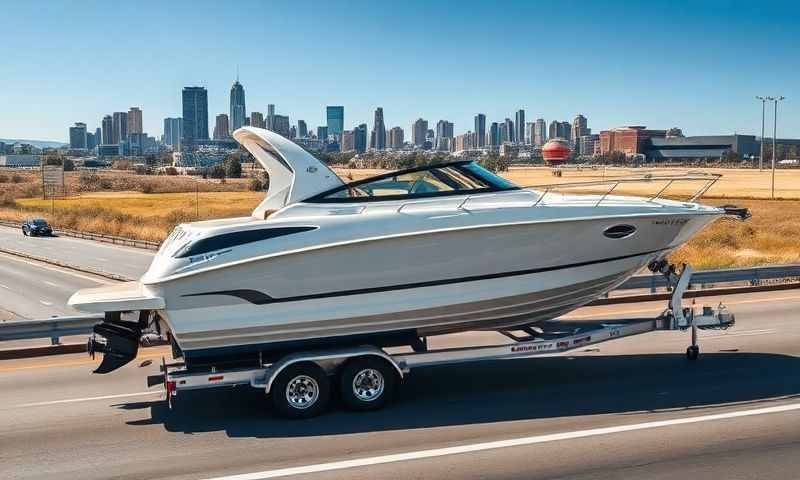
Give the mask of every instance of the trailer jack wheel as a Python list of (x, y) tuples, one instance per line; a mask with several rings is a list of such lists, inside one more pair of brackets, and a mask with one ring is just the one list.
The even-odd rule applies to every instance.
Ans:
[(692, 345), (688, 347), (687, 346), (686, 355), (687, 359), (691, 361), (693, 361), (697, 360), (699, 356), (700, 350), (698, 345)]

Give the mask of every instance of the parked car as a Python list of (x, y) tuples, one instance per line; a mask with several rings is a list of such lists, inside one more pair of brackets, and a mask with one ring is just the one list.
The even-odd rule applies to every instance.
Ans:
[(36, 219), (29, 219), (24, 222), (22, 226), (22, 231), (25, 236), (52, 236), (52, 228), (44, 219), (38, 218)]

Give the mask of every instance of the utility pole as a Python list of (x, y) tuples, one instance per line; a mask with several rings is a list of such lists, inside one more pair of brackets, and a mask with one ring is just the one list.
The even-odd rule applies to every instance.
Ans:
[(771, 192), (771, 198), (775, 198), (774, 194), (775, 186), (776, 151), (777, 123), (777, 110), (778, 102), (783, 100), (786, 98), (783, 96), (773, 98), (769, 98), (774, 102), (774, 114), (773, 131), (772, 154), (772, 169)]
[(762, 122), (761, 135), (760, 146), (759, 167), (759, 171), (763, 171), (764, 144), (765, 124), (765, 105), (767, 98), (760, 96), (755, 97), (762, 102)]

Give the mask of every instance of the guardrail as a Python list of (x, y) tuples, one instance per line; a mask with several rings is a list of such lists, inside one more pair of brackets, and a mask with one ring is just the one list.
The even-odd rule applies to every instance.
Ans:
[[(101, 242), (153, 250), (158, 250), (161, 242), (134, 239), (123, 237), (80, 231), (65, 229), (54, 229), (54, 234), (97, 241)], [(16, 228), (21, 228), (22, 224), (17, 222), (0, 220), (0, 225)]]
[[(782, 279), (800, 281), (800, 264), (783, 265), (747, 268), (724, 269), (700, 271), (695, 271), (691, 277), (690, 288), (698, 286), (702, 288), (712, 284), (716, 284), (740, 282), (747, 282), (753, 286), (760, 285), (766, 281)], [(650, 275), (639, 275), (632, 277), (616, 289), (618, 290), (649, 289), (651, 293), (655, 293), (658, 289), (667, 287), (666, 279), (660, 273)]]
[(54, 317), (49, 319), (12, 321), (0, 323), (0, 341), (21, 340), (43, 338), (51, 338), (51, 345), (58, 345), (60, 337), (65, 336), (90, 334), (95, 324), (103, 320), (104, 315), (87, 315), (83, 316), (74, 316)]

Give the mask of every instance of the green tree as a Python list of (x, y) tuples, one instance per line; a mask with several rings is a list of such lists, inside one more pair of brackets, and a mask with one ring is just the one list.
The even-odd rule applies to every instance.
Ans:
[(242, 173), (242, 166), (238, 156), (230, 155), (224, 163), (225, 175), (229, 178), (240, 178)]

